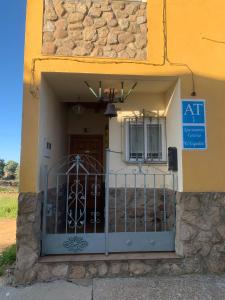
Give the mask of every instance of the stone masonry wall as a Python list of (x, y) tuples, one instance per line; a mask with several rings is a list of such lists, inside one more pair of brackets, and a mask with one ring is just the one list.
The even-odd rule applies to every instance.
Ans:
[(196, 257), (200, 260), (201, 266), (203, 271), (212, 272), (225, 272), (225, 193), (177, 193), (177, 202), (176, 239), (176, 251), (179, 255), (192, 258)]
[(43, 29), (43, 41), (42, 54), (47, 55), (72, 56), (81, 56), (102, 57), (145, 60), (147, 59), (147, 30), (146, 3), (139, 2), (102, 0), (45, 0), (44, 20)]
[[(144, 188), (126, 188), (126, 197), (125, 194), (125, 188), (117, 188), (115, 193), (115, 188), (110, 188), (109, 197), (109, 231), (112, 232), (116, 231), (119, 232), (125, 232), (125, 222), (126, 224), (126, 232), (135, 232), (135, 217), (136, 219), (136, 232), (145, 232), (145, 207), (146, 209), (146, 231), (155, 231), (155, 221), (156, 223), (156, 231), (165, 231), (173, 230), (174, 222), (174, 192), (166, 188), (164, 196), (164, 189), (146, 189), (146, 204), (145, 200)], [(154, 203), (155, 205), (155, 216), (154, 213)], [(125, 199), (126, 198), (126, 209), (125, 206)], [(135, 199), (135, 193), (136, 195), (136, 202)], [(155, 197), (155, 203), (154, 200), (154, 195)], [(125, 216), (125, 211), (126, 213), (126, 219)]]
[(39, 260), (40, 255), (41, 211), (42, 194), (22, 193), (19, 197), (19, 208), (17, 224), (17, 259), (15, 273), (15, 282), (18, 284), (25, 284), (37, 281), (45, 281), (57, 279), (76, 280), (98, 277), (139, 276), (152, 276), (166, 274), (177, 275), (195, 273), (213, 272), (220, 273), (225, 271), (225, 193), (177, 193), (176, 216), (176, 252), (179, 256), (174, 258), (160, 259), (136, 259), (134, 260), (124, 259), (116, 261), (110, 260), (75, 262), (71, 261), (65, 262), (44, 262)]
[(17, 228), (17, 232), (16, 236), (17, 240), (17, 256), (15, 272), (14, 273), (16, 282), (20, 284), (28, 283), (34, 281), (36, 277), (36, 272), (35, 267), (37, 263), (40, 256), (41, 242), (41, 205), (43, 196), (42, 193), (37, 194), (33, 193), (20, 193), (18, 200), (18, 207)]

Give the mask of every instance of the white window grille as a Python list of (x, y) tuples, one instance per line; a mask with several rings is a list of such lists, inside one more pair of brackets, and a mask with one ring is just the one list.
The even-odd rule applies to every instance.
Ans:
[(165, 117), (142, 117), (138, 118), (131, 118), (125, 119), (126, 151), (126, 160), (130, 162), (161, 163), (166, 163), (167, 159), (166, 146), (166, 121)]

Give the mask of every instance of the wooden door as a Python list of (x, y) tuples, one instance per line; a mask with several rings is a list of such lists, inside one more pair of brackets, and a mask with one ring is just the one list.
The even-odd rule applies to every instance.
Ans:
[(99, 135), (74, 135), (70, 137), (70, 154), (85, 154), (89, 155), (93, 157), (102, 165), (103, 165), (103, 136)]

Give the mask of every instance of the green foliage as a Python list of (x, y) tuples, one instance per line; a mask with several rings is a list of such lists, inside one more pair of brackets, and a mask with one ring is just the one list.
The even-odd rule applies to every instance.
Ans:
[(3, 159), (0, 159), (0, 177), (1, 179), (4, 175), (4, 173), (5, 161)]
[(0, 276), (4, 274), (5, 269), (11, 265), (16, 261), (16, 245), (12, 245), (4, 250), (0, 255)]
[(18, 203), (18, 193), (0, 193), (0, 218), (15, 218), (17, 217)]
[(18, 193), (18, 186), (1, 186), (0, 184), (0, 194), (1, 192), (14, 193)]
[(18, 182), (19, 181), (20, 171), (20, 167), (18, 163), (15, 173), (15, 178)]
[(4, 171), (4, 177), (8, 179), (15, 179), (16, 177), (16, 172), (18, 165), (18, 163), (14, 161), (11, 160), (9, 161), (5, 164)]

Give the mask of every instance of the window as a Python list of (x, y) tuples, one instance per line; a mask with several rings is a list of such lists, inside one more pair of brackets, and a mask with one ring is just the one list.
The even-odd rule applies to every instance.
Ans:
[(152, 118), (146, 118), (126, 119), (126, 150), (126, 160), (132, 162), (138, 161), (151, 162), (166, 162), (166, 143), (165, 122), (165, 118)]

